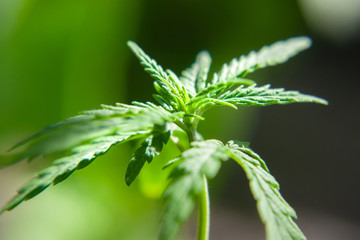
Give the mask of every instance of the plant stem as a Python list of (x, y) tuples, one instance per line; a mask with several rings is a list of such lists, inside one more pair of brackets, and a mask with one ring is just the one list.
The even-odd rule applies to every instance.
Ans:
[(199, 197), (198, 216), (197, 236), (197, 240), (207, 240), (209, 239), (210, 215), (210, 201), (209, 196), (208, 185), (207, 180), (205, 175), (204, 174), (202, 180), (203, 186), (203, 188), (201, 192)]
[(176, 123), (175, 124), (181, 128), (181, 129), (185, 131), (188, 137), (188, 140), (190, 144), (194, 139), (193, 138), (193, 134), (191, 130), (182, 122), (178, 120), (174, 122)]
[[(205, 174), (202, 177), (202, 190), (199, 196), (198, 201), (198, 215), (197, 236), (197, 240), (209, 240), (210, 222), (210, 201), (207, 180)], [(198, 121), (197, 119), (193, 125), (191, 122), (187, 122), (186, 121), (187, 125), (180, 121), (176, 121), (175, 124), (179, 126), (183, 130), (187, 133), (188, 137), (189, 145), (195, 140), (200, 137), (199, 136), (196, 131)]]

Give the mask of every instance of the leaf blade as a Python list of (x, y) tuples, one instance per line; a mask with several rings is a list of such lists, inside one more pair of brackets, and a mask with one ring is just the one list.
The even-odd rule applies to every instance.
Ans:
[(158, 65), (156, 61), (148, 56), (136, 43), (132, 41), (128, 41), (127, 43), (130, 48), (138, 58), (140, 61), (141, 65), (143, 65), (145, 69), (145, 71), (149, 73), (153, 78), (161, 83), (168, 83), (168, 79), (169, 77), (168, 75), (163, 69), (160, 65)]
[(326, 105), (329, 103), (327, 101), (321, 98), (317, 97), (311, 95), (303, 94), (297, 91), (286, 91), (281, 88), (270, 88), (270, 85), (265, 85), (261, 87), (257, 87), (255, 84), (251, 86), (246, 88), (238, 88), (231, 92), (226, 93), (219, 97), (220, 99), (235, 105), (242, 106), (266, 106), (276, 104), (304, 103), (316, 103)]
[(311, 41), (309, 37), (302, 36), (290, 38), (286, 40), (278, 41), (268, 46), (265, 46), (257, 52), (253, 51), (246, 56), (244, 55), (239, 58), (235, 58), (228, 64), (224, 64), (220, 71), (213, 76), (212, 83), (221, 82), (238, 77), (243, 77), (247, 74), (259, 69), (283, 63), (287, 61), (292, 57), (311, 46)]
[[(297, 217), (295, 212), (288, 203), (284, 200), (279, 191), (279, 186), (277, 182), (255, 157), (254, 159), (252, 156), (258, 156), (249, 149), (244, 147), (240, 147), (231, 143), (226, 145), (228, 156), (235, 160), (244, 170), (249, 180), (250, 189), (257, 203), (258, 212), (263, 223), (265, 224), (267, 240), (305, 240), (307, 239), (292, 219)], [(249, 162), (249, 157), (253, 159)]]
[(144, 140), (139, 148), (135, 152), (134, 156), (130, 161), (127, 168), (125, 176), (125, 182), (129, 187), (136, 178), (140, 172), (145, 163), (146, 162), (150, 163), (154, 157), (158, 156), (162, 150), (163, 146), (168, 142), (170, 135), (170, 131), (164, 132), (152, 132), (150, 136)]
[(105, 153), (111, 146), (117, 143), (123, 142), (131, 138), (132, 135), (124, 135), (122, 136), (113, 136), (101, 137), (88, 144), (83, 145), (73, 149), (73, 155), (64, 157), (54, 161), (53, 165), (39, 172), (38, 176), (36, 177), (20, 189), (14, 197), (0, 210), (0, 214), (6, 211), (10, 211), (22, 202), (30, 199), (44, 190), (52, 184), (56, 184), (64, 180), (72, 174), (77, 169), (89, 164), (98, 156)]
[[(170, 113), (163, 108), (150, 103), (140, 103), (134, 102), (134, 105), (130, 105), (120, 104), (116, 107), (112, 106), (104, 106), (104, 109), (88, 111), (83, 113), (94, 117), (90, 119), (96, 119), (101, 122), (101, 128), (95, 128), (96, 134), (89, 137), (83, 138), (70, 146), (66, 145), (66, 151), (61, 153), (62, 157), (55, 160), (52, 166), (47, 168), (40, 172), (38, 176), (19, 190), (18, 194), (14, 196), (0, 212), (7, 210), (11, 210), (23, 201), (29, 199), (38, 194), (52, 184), (56, 184), (62, 181), (72, 174), (77, 169), (83, 168), (89, 164), (98, 156), (106, 152), (113, 144), (151, 135), (156, 130), (160, 128), (165, 128), (166, 123), (175, 121), (181, 118), (185, 114), (181, 112)], [(49, 155), (49, 150), (42, 150), (49, 140), (53, 140), (61, 137), (61, 132), (54, 136), (54, 132), (48, 131), (44, 139), (29, 146), (22, 155), (24, 157), (34, 157), (41, 155), (45, 152)], [(86, 121), (72, 125), (71, 132), (75, 132), (81, 127), (86, 126), (86, 128), (81, 128), (80, 135), (89, 129)], [(115, 124), (108, 124), (107, 120), (113, 120), (116, 119)], [(158, 147), (159, 143), (154, 141), (154, 146)], [(36, 139), (31, 138), (30, 143)], [(163, 135), (159, 139), (164, 140)], [(35, 146), (35, 150), (31, 149)], [(60, 131), (62, 126), (59, 126)], [(41, 137), (41, 134), (36, 136)]]
[(46, 128), (33, 135), (15, 146), (20, 148), (19, 144), (28, 147), (16, 155), (17, 156), (6, 163), (7, 159), (5, 157), (0, 159), (2, 165), (8, 165), (14, 163), (19, 160), (27, 158), (32, 159), (42, 155), (46, 156), (61, 152), (76, 146), (97, 137), (111, 135), (123, 131), (127, 132), (136, 131), (149, 130), (155, 125), (163, 125), (167, 122), (172, 122), (182, 117), (185, 113), (179, 112), (172, 113), (161, 107), (150, 103), (140, 104), (135, 101), (133, 105), (121, 104), (117, 106), (110, 106), (102, 105), (102, 109), (88, 111), (84, 111), (79, 115), (75, 117), (76, 121), (73, 121), (74, 117), (70, 118)]
[(222, 143), (216, 140), (205, 140), (205, 141), (192, 142), (192, 147), (186, 151), (181, 155), (181, 163), (174, 168), (170, 175), (171, 181), (164, 195), (164, 198), (166, 205), (162, 218), (162, 225), (159, 240), (171, 239), (174, 237), (180, 226), (189, 216), (194, 207), (196, 198), (202, 189), (203, 186), (202, 181), (203, 175), (207, 178), (213, 178), (217, 173), (221, 165), (221, 161), (225, 161), (228, 157), (222, 147)]
[(194, 96), (204, 88), (205, 88), (211, 63), (211, 58), (210, 54), (206, 51), (202, 51), (197, 54), (195, 61), (192, 65), (192, 66), (182, 72), (182, 77), (181, 75), (180, 80), (184, 86), (189, 95)]
[[(145, 71), (149, 73), (152, 78), (155, 79), (154, 86), (155, 90), (166, 100), (167, 104), (171, 105), (174, 109), (178, 110), (182, 109), (183, 103), (187, 101), (186, 96), (187, 94), (182, 92), (183, 88), (182, 82), (178, 80), (176, 76), (172, 71), (168, 70), (169, 74), (165, 71), (163, 69), (156, 61), (148, 56), (136, 43), (132, 41), (128, 41), (127, 43), (130, 48), (136, 56), (140, 61), (140, 64), (144, 67)], [(163, 104), (161, 100), (159, 103)]]

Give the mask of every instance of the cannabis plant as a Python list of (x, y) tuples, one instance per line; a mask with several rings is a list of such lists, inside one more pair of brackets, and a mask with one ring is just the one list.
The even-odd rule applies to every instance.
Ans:
[(228, 64), (224, 64), (220, 70), (209, 78), (211, 59), (208, 51), (203, 51), (198, 54), (194, 63), (191, 67), (183, 71), (180, 77), (170, 70), (165, 70), (146, 54), (136, 43), (129, 41), (128, 45), (139, 60), (141, 64), (154, 80), (154, 87), (157, 92), (153, 96), (157, 104), (151, 102), (126, 104), (118, 103), (114, 106), (102, 105), (100, 110), (86, 111), (44, 129), (15, 145), (12, 149), (22, 147), (22, 152), (3, 158), (0, 165), (5, 166), (23, 159), (31, 160), (40, 156), (55, 158), (52, 165), (38, 173), (36, 177), (22, 187), (12, 199), (5, 205), (1, 211), (11, 210), (24, 201), (31, 199), (52, 184), (58, 184), (67, 178), (74, 172), (87, 166), (97, 157), (105, 153), (113, 145), (138, 140), (140, 144), (126, 168), (125, 183), (130, 186), (143, 168), (162, 152), (164, 145), (171, 141), (177, 146), (181, 153), (176, 159), (169, 159), (163, 170), (169, 172), (169, 183), (163, 195), (164, 208), (161, 219), (160, 240), (173, 239), (182, 223), (186, 221), (196, 205), (198, 209), (198, 228), (197, 239), (204, 240), (209, 239), (209, 197), (207, 181), (216, 176), (223, 162), (229, 159), (236, 161), (244, 171), (249, 181), (250, 189), (256, 201), (260, 218), (265, 225), (267, 240), (305, 239), (305, 237), (293, 220), (296, 216), (295, 212), (283, 198), (279, 191), (279, 184), (271, 174), (264, 161), (246, 144), (232, 140), (226, 143), (213, 139), (204, 139), (197, 129), (198, 123), (204, 120), (203, 114), (210, 108), (224, 106), (236, 109), (240, 106), (266, 106), (274, 104), (286, 104), (298, 102), (312, 102), (327, 105), (326, 101), (320, 98), (278, 88), (271, 88), (270, 85), (259, 86), (253, 81), (245, 78), (246, 75), (258, 69), (286, 62), (289, 58), (306, 49), (312, 44), (308, 37), (296, 37), (264, 47), (257, 52), (253, 51), (248, 54), (234, 59)]

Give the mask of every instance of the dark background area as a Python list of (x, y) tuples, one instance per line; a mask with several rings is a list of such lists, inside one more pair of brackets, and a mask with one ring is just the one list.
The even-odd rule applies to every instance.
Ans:
[[(260, 85), (269, 83), (274, 86), (318, 96), (328, 100), (329, 106), (310, 104), (296, 104), (277, 106), (233, 109), (213, 109), (205, 115), (207, 119), (198, 126), (206, 138), (216, 138), (226, 141), (233, 139), (250, 142), (251, 146), (267, 163), (272, 173), (280, 183), (283, 196), (297, 210), (300, 226), (309, 239), (357, 239), (359, 232), (360, 197), (358, 183), (360, 164), (357, 157), (360, 113), (356, 101), (359, 95), (360, 9), (356, 1), (347, 0), (338, 5), (333, 1), (320, 1), (312, 6), (308, 0), (290, 1), (189, 1), (124, 1), (108, 0), (103, 2), (26, 0), (14, 1), (0, 0), (0, 148), (4, 151), (15, 142), (30, 133), (86, 109), (97, 109), (100, 103), (111, 104), (117, 102), (152, 101), (152, 82), (126, 47), (126, 41), (130, 39), (135, 41), (164, 68), (169, 68), (178, 74), (192, 63), (197, 52), (203, 49), (209, 50), (213, 58), (212, 72), (219, 70), (223, 63), (278, 40), (305, 34), (313, 39), (313, 47), (285, 64), (259, 71), (248, 76)], [(67, 181), (37, 199), (32, 200), (15, 210), (0, 217), (0, 238), (5, 240), (36, 239), (79, 239), (146, 239), (153, 239), (156, 234), (157, 201), (142, 195), (142, 183), (136, 184), (132, 190), (127, 190), (123, 180), (124, 170), (115, 169), (124, 167), (130, 155), (131, 145), (114, 151)], [(213, 212), (212, 239), (255, 239), (264, 239), (264, 230), (257, 216), (256, 207), (248, 188), (248, 183), (241, 169), (228, 161), (210, 186)], [(31, 177), (45, 162), (32, 165), (22, 164), (0, 171), (0, 203), (5, 203), (17, 187)], [(15, 229), (30, 224), (22, 234)], [(185, 240), (192, 230), (190, 225), (183, 235)], [(44, 220), (48, 222), (46, 226), (40, 227)], [(142, 226), (142, 231), (138, 231), (136, 226)]]

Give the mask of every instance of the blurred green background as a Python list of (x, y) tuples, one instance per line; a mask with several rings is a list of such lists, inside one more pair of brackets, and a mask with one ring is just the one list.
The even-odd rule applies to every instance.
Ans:
[[(179, 73), (191, 64), (197, 52), (203, 49), (209, 50), (213, 58), (213, 71), (218, 70), (222, 63), (272, 42), (294, 36), (307, 35), (315, 41), (312, 48), (283, 65), (260, 71), (249, 76), (260, 84), (271, 83), (273, 87), (283, 87), (326, 98), (331, 104), (327, 107), (309, 104), (233, 110), (221, 109), (210, 110), (199, 127), (206, 138), (217, 138), (225, 141), (232, 139), (251, 142), (251, 147), (263, 157), (282, 187), (282, 194), (297, 211), (299, 218), (298, 223), (309, 239), (355, 239), (360, 233), (358, 220), (360, 195), (358, 189), (359, 178), (358, 143), (360, 112), (356, 102), (358, 95), (360, 41), (360, 3), (356, 0), (335, 1), (331, 0), (224, 1), (186, 0), (181, 1), (109, 0), (100, 1), (70, 0), (0, 0), (0, 149), (2, 153), (20, 139), (46, 126), (76, 114), (81, 110), (96, 109), (100, 104), (129, 103), (133, 100), (152, 101), (152, 81), (142, 69), (125, 44), (127, 40), (134, 40), (164, 67)], [(115, 147), (88, 167), (72, 175), (70, 179), (20, 206), (13, 211), (0, 216), (0, 240), (49, 240), (156, 239), (161, 208), (158, 198), (164, 186), (165, 175), (161, 171), (161, 160), (146, 169), (130, 189), (125, 185), (124, 174), (134, 145), (128, 144)], [(255, 204), (250, 194), (245, 176), (240, 168), (229, 162), (224, 165), (218, 177), (210, 183), (213, 211), (212, 216), (211, 239), (264, 239), (264, 229), (258, 218)], [(32, 177), (36, 171), (50, 163), (40, 158), (31, 164), (22, 163), (0, 171), (0, 205), (4, 204), (19, 186)], [(194, 219), (184, 228), (178, 239), (194, 239)], [(163, 157), (172, 157), (174, 153), (170, 145)]]

